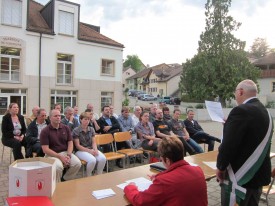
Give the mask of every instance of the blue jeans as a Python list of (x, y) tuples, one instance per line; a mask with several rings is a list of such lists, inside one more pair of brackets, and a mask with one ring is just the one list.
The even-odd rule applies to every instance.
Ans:
[(208, 134), (202, 131), (198, 131), (200, 132), (196, 132), (192, 137), (192, 139), (196, 141), (197, 142), (202, 142), (208, 144), (208, 151), (213, 151), (215, 142), (215, 138), (216, 139), (218, 138), (211, 136)]
[(187, 143), (198, 153), (203, 153), (204, 152), (200, 145), (197, 143), (195, 142), (197, 141), (195, 141), (191, 138), (190, 137), (188, 141), (187, 139)]

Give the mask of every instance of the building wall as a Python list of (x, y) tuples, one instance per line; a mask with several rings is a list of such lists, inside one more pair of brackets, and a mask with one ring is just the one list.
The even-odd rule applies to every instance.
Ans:
[(258, 96), (264, 104), (267, 104), (268, 102), (275, 101), (275, 92), (272, 92), (273, 86), (273, 81), (275, 84), (275, 78), (260, 78), (262, 79), (258, 79), (258, 82), (260, 90)]
[(169, 96), (175, 92), (179, 87), (180, 77), (180, 75), (176, 75), (178, 76), (175, 76), (167, 81), (167, 90), (168, 96)]
[(135, 74), (137, 73), (131, 68), (128, 68), (127, 70), (122, 73), (122, 86), (124, 85), (123, 89), (127, 89), (126, 88), (130, 89), (134, 89), (132, 84), (129, 85), (128, 82), (130, 81), (126, 81), (126, 79), (134, 75)]

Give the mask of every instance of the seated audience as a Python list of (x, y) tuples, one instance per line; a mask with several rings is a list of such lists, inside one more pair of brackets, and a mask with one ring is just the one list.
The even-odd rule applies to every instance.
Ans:
[[(50, 113), (49, 118), (50, 116), (50, 124), (41, 131), (40, 136), (40, 141), (42, 148), (43, 152), (45, 153), (45, 157), (54, 158), (56, 165), (56, 181), (58, 182), (63, 181), (70, 180), (74, 179), (78, 172), (81, 166), (81, 163), (78, 157), (73, 154), (73, 141), (71, 133), (70, 128), (65, 125), (61, 123), (61, 115), (59, 110), (54, 109)], [(62, 176), (63, 171), (66, 167), (66, 171), (63, 177)]]
[(136, 125), (135, 130), (141, 142), (141, 147), (146, 150), (150, 150), (157, 151), (157, 147), (159, 140), (161, 140), (160, 138), (156, 138), (153, 125), (150, 121), (149, 123), (149, 112), (145, 111), (141, 113), (140, 118), (140, 122)]
[(135, 183), (129, 183), (124, 189), (125, 195), (132, 205), (139, 206), (178, 206), (208, 206), (206, 181), (204, 174), (200, 167), (191, 165), (183, 159), (183, 155), (184, 151), (182, 143), (178, 138), (174, 137), (164, 138), (160, 141), (158, 148), (158, 152), (163, 163), (167, 170), (150, 176), (150, 177), (153, 182), (148, 189), (140, 193)]
[(79, 126), (73, 130), (73, 138), (74, 144), (77, 150), (75, 154), (80, 160), (83, 160), (87, 162), (86, 171), (86, 175), (90, 177), (95, 168), (95, 174), (102, 174), (104, 167), (106, 163), (106, 159), (105, 155), (98, 151), (97, 146), (95, 139), (95, 132), (93, 128), (89, 126), (88, 127), (90, 120), (89, 114), (88, 114), (84, 112), (80, 116), (80, 122), (81, 122), (80, 126)]
[(64, 110), (64, 114), (65, 116), (62, 120), (61, 118), (61, 123), (63, 123), (63, 124), (68, 126), (72, 132), (73, 130), (73, 129), (79, 126), (78, 122), (74, 117), (73, 115), (74, 111), (72, 107), (67, 106)]
[(149, 116), (149, 120), (151, 123), (155, 120), (156, 110), (158, 109), (158, 105), (155, 103), (151, 105), (150, 110)]
[(76, 120), (77, 120), (79, 126), (80, 124), (79, 116), (78, 111), (79, 111), (78, 106), (75, 106), (73, 107), (74, 111), (73, 115)]
[(36, 152), (36, 156), (40, 157), (44, 157), (44, 155), (40, 142), (40, 134), (42, 130), (43, 129), (49, 124), (49, 120), (47, 119), (47, 115), (46, 110), (41, 108), (37, 111), (37, 115), (36, 119), (34, 119), (28, 127), (26, 135), (27, 146), (26, 157), (32, 157), (34, 152), (35, 154)]
[(53, 109), (59, 110), (61, 115), (61, 119), (63, 119), (65, 117), (62, 113), (62, 108), (61, 104), (57, 103), (55, 105), (54, 103), (54, 108)]
[(39, 109), (39, 106), (34, 106), (36, 107), (33, 107), (32, 111), (32, 115), (28, 117), (26, 117), (26, 126), (28, 127), (33, 120), (37, 117), (37, 113)]
[(140, 120), (140, 115), (142, 111), (141, 107), (139, 106), (135, 106), (134, 108), (134, 112), (132, 116), (132, 119), (133, 121), (135, 127)]
[(90, 109), (93, 114), (94, 117), (97, 121), (99, 119), (99, 115), (98, 114), (94, 112), (94, 107), (90, 102), (88, 105), (87, 103), (87, 108), (85, 109)]
[(130, 132), (132, 137), (131, 141), (127, 141), (128, 146), (135, 149), (140, 147), (140, 141), (137, 137), (136, 133), (134, 129), (134, 123), (131, 117), (129, 114), (130, 109), (129, 108), (124, 106), (123, 108), (122, 106), (121, 114), (117, 119), (120, 125), (122, 132), (128, 131)]
[(203, 131), (202, 127), (199, 124), (194, 118), (195, 113), (191, 110), (190, 109), (187, 113), (187, 119), (183, 121), (189, 134), (192, 139), (199, 143), (203, 142), (204, 143), (208, 144), (208, 151), (213, 151), (215, 142), (216, 141), (220, 143), (221, 141), (221, 140), (215, 137), (211, 136)]
[(19, 108), (17, 103), (11, 103), (8, 108), (7, 112), (6, 113), (3, 117), (1, 126), (2, 134), (2, 144), (13, 149), (13, 152), (14, 160), (21, 159), (25, 158), (24, 157), (22, 153), (21, 148), (23, 146), (24, 146), (26, 150), (26, 141), (25, 139), (26, 127), (23, 116), (19, 114)]
[(117, 120), (118, 116), (115, 112), (114, 114), (114, 107), (111, 105), (109, 105), (110, 109), (110, 115), (115, 117)]
[(197, 153), (203, 153), (203, 150), (198, 143), (196, 143), (193, 139), (189, 137), (189, 134), (186, 129), (183, 121), (179, 119), (181, 112), (179, 109), (175, 109), (173, 113), (173, 117), (169, 122), (171, 128), (174, 134), (175, 134), (181, 139), (183, 138), (195, 151)]
[(86, 113), (88, 114), (89, 118), (90, 119), (89, 124), (88, 126), (93, 127), (93, 128), (97, 134), (98, 133), (99, 133), (100, 128), (96, 120), (93, 115), (92, 111), (90, 109), (86, 109), (85, 112)]

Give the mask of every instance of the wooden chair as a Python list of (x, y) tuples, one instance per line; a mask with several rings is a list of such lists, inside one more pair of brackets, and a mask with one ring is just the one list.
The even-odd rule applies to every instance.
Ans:
[(85, 168), (87, 164), (88, 163), (84, 160), (79, 160), (81, 161), (82, 173), (82, 177), (86, 176), (85, 175)]
[[(3, 144), (2, 154), (1, 159), (1, 163), (3, 163), (4, 150), (5, 146)], [(14, 149), (10, 148), (10, 163), (11, 165), (12, 156), (13, 150)]]
[(117, 144), (115, 143), (120, 142), (131, 141), (131, 139), (132, 137), (130, 132), (126, 131), (127, 132), (118, 132), (114, 133), (115, 147), (115, 151), (119, 153), (125, 154), (128, 160), (128, 166), (129, 164), (131, 155), (132, 156), (134, 156), (134, 165), (136, 160), (136, 155), (140, 155), (141, 157), (141, 162), (143, 162), (143, 151), (142, 151), (138, 149), (131, 149), (133, 148), (117, 150)]
[(268, 197), (268, 195), (273, 194), (275, 194), (275, 187), (274, 183), (275, 177), (275, 169), (274, 167), (271, 175), (272, 179), (270, 184), (268, 186), (264, 186), (262, 192), (262, 196), (264, 196), (260, 198), (264, 200), (265, 200), (267, 204), (267, 206), (269, 206)]
[(95, 134), (95, 139), (98, 146), (103, 145), (107, 145), (107, 144), (111, 145), (112, 151), (112, 152), (103, 153), (105, 156), (107, 160), (107, 174), (109, 170), (109, 161), (113, 160), (122, 159), (123, 159), (123, 168), (125, 168), (125, 155), (121, 153), (115, 152), (113, 144), (114, 139), (112, 134), (97, 134), (96, 136)]

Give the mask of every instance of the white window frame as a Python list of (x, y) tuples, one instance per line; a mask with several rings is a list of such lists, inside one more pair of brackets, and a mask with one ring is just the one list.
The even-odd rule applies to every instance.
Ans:
[(59, 10), (59, 34), (69, 35), (70, 36), (74, 36), (74, 13), (69, 12), (65, 11)]
[[(73, 55), (63, 54), (57, 54), (57, 61), (56, 78), (56, 84), (59, 85), (72, 85), (73, 83)], [(67, 56), (72, 59), (70, 60), (59, 60), (58, 57), (59, 55), (63, 55)], [(70, 66), (70, 74), (67, 74), (67, 66)], [(60, 74), (59, 71), (59, 65), (63, 66), (62, 67), (62, 70)], [(68, 81), (69, 79), (69, 83)]]
[(8, 25), (13, 26), (22, 27), (22, 0), (2, 0), (1, 19), (1, 23), (4, 25)]
[(115, 72), (115, 60), (103, 59), (102, 58), (101, 65), (101, 75), (114, 76)]
[(112, 91), (101, 91), (101, 108), (106, 105), (114, 105), (114, 92)]
[[(20, 54), (18, 55), (4, 54), (0, 53), (0, 82), (14, 82), (16, 83), (20, 82), (21, 68), (21, 58), (20, 60), (21, 49), (15, 48), (9, 48), (10, 50), (14, 49), (19, 50)], [(2, 79), (2, 76), (1, 71), (3, 70), (2, 67), (2, 58), (7, 58), (8, 60), (8, 75), (8, 79)], [(17, 71), (12, 71), (12, 62), (13, 58), (14, 60), (18, 60), (18, 67), (19, 67)], [(13, 77), (15, 73), (19, 74), (17, 75), (18, 79), (14, 79)], [(1, 47), (1, 51), (2, 49), (4, 47)], [(6, 48), (8, 48), (7, 46)], [(15, 76), (16, 78), (16, 75)]]
[(77, 93), (76, 91), (62, 90), (51, 90), (50, 100), (51, 106), (52, 109), (53, 107), (53, 105), (57, 103), (61, 104), (61, 108), (63, 112), (67, 106), (73, 107), (77, 105)]

